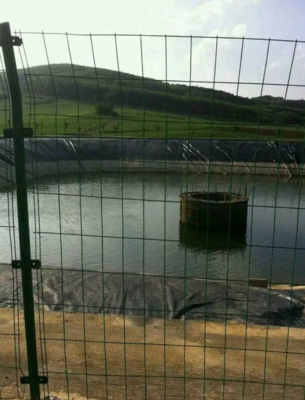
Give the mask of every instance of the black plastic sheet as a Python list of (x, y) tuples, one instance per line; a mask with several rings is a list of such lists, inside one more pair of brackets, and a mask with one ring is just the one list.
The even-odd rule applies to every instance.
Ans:
[[(275, 142), (222, 139), (224, 140), (192, 139), (188, 140), (182, 139), (171, 139), (167, 140), (161, 139), (103, 138), (71, 138), (67, 139), (59, 138), (36, 138), (34, 139), (25, 139), (26, 160), (28, 164), (34, 160), (39, 162), (69, 160), (150, 160), (187, 161), (191, 162), (200, 161), (205, 162), (209, 161), (236, 162), (291, 163), (302, 164), (304, 157), (304, 142)], [(5, 163), (13, 164), (13, 147), (9, 140), (0, 139), (0, 165), (2, 169)]]
[[(250, 287), (246, 284), (223, 281), (209, 281), (198, 279), (189, 279), (182, 277), (157, 276), (134, 274), (106, 273), (87, 271), (52, 270), (42, 269), (42, 280), (40, 274), (34, 276), (34, 294), (37, 303), (39, 293), (44, 295), (39, 302), (44, 305), (46, 309), (54, 311), (81, 312), (104, 313), (151, 318), (161, 318), (216, 321), (221, 322), (229, 321), (242, 322), (247, 321), (251, 324), (305, 327), (304, 307), (301, 291), (296, 292), (284, 290), (273, 290)], [(19, 306), (23, 307), (21, 281), (13, 286), (12, 274), (9, 266), (0, 265), (0, 279), (2, 290), (2, 295), (0, 301), (0, 307), (9, 307), (13, 305), (11, 300), (13, 291), (15, 299)]]

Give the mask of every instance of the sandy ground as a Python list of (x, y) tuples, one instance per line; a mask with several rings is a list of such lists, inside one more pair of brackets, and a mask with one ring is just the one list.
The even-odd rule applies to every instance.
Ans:
[[(232, 323), (224, 324), (220, 323), (155, 319), (145, 319), (138, 317), (104, 316), (91, 314), (87, 315), (44, 311), (45, 331), (40, 329), (43, 316), (42, 312), (36, 316), (41, 374), (48, 372), (49, 385), (42, 388), (42, 395), (55, 394), (61, 399), (81, 400), (82, 398), (103, 399), (215, 399), (304, 399), (305, 371), (305, 329), (257, 326)], [(0, 399), (11, 399), (20, 397), (29, 398), (28, 389), (16, 384), (16, 379), (26, 372), (26, 362), (22, 311), (20, 314), (20, 336), (12, 336), (14, 329), (14, 315), (12, 309), (0, 309)], [(20, 337), (20, 349), (16, 346)]]

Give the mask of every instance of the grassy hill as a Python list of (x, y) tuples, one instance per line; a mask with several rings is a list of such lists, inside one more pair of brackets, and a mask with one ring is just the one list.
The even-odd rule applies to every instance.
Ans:
[[(256, 137), (258, 119), (261, 125), (259, 133), (261, 137), (277, 137), (282, 134), (280, 127), (285, 124), (284, 137), (300, 139), (303, 134), (305, 123), (305, 100), (286, 100), (283, 114), (283, 99), (270, 96), (250, 99), (225, 92), (201, 87), (167, 83), (130, 74), (104, 69), (96, 69), (77, 65), (63, 64), (52, 64), (30, 68), (26, 73), (19, 71), (19, 75), (24, 102), (25, 125), (35, 127), (38, 135), (75, 134), (94, 135), (98, 134), (111, 135), (141, 136), (174, 137), (236, 137), (249, 138)], [(116, 117), (104, 115), (100, 118), (95, 112), (96, 103), (110, 103), (118, 113)], [(5, 108), (3, 91), (0, 86), (0, 105), (2, 110)], [(8, 125), (7, 115), (2, 111), (0, 119), (3, 125)]]

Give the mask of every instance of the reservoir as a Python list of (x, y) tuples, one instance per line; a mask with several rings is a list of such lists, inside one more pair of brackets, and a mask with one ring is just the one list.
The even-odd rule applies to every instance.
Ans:
[[(293, 177), (289, 179), (271, 176), (219, 175), (153, 172), (124, 172), (80, 173), (48, 177), (28, 182), (28, 192), (32, 253), (32, 258), (41, 259), (44, 268), (82, 269), (96, 271), (132, 273), (244, 281), (250, 278), (262, 278), (275, 283), (305, 284), (305, 197), (301, 178)], [(244, 192), (246, 184), (249, 198), (246, 233), (237, 237), (228, 231), (213, 231), (187, 226), (180, 222), (179, 195), (185, 191), (221, 191)], [(0, 251), (2, 263), (10, 263), (11, 259), (18, 258), (18, 233), (16, 203), (16, 193), (14, 189), (0, 189)]]

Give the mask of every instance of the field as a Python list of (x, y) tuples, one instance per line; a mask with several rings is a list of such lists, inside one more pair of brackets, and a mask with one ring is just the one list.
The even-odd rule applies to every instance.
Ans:
[[(60, 100), (56, 103), (53, 98), (41, 97), (35, 99), (35, 104), (28, 99), (24, 99), (24, 126), (33, 128), (37, 136), (73, 136), (96, 137), (135, 137), (158, 138), (203, 138), (226, 139), (273, 140), (304, 140), (305, 127), (287, 126), (283, 128), (277, 126), (251, 123), (236, 123), (206, 119), (202, 118), (148, 110), (129, 108), (115, 108), (119, 117), (102, 116), (101, 118), (96, 114), (92, 104), (82, 103), (66, 100)], [(0, 127), (6, 127), (10, 126), (9, 113), (4, 111), (7, 107), (2, 99), (0, 103)]]
[[(39, 340), (39, 352), (43, 350), (44, 358), (40, 360), (40, 368), (44, 367), (42, 373), (48, 372), (51, 394), (56, 395), (62, 400), (69, 398), (76, 400), (84, 398), (95, 399), (162, 399), (166, 398), (178, 400), (187, 399), (266, 400), (275, 400), (281, 398), (297, 400), (304, 400), (305, 364), (305, 330), (293, 328), (257, 326), (234, 323), (222, 323), (153, 319), (144, 319), (140, 317), (105, 316), (92, 314), (77, 314), (45, 311), (44, 316), (45, 331), (37, 329)], [(1, 372), (0, 376), (1, 398), (12, 399), (18, 397), (14, 364), (15, 360), (13, 331), (13, 309), (0, 309), (1, 333), (0, 349), (1, 359)], [(16, 370), (18, 379), (26, 369), (25, 347), (22, 311), (20, 311), (20, 369)], [(26, 386), (25, 398), (29, 394)], [(84, 343), (84, 323), (86, 335)], [(20, 394), (24, 389), (19, 386)], [(36, 314), (36, 321), (40, 320)]]

